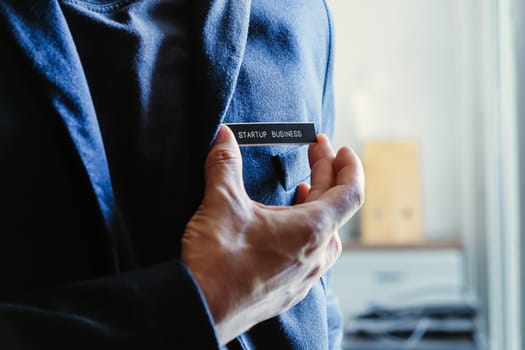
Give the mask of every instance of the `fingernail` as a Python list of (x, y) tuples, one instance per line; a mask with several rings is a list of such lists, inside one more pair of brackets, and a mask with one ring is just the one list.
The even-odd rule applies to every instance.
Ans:
[(227, 141), (229, 138), (231, 134), (231, 130), (225, 125), (221, 125), (217, 133), (215, 140), (216, 144), (218, 142), (222, 143)]
[(321, 133), (317, 135), (317, 142), (320, 143), (324, 142), (325, 143), (329, 142), (329, 140), (327, 136), (325, 134)]

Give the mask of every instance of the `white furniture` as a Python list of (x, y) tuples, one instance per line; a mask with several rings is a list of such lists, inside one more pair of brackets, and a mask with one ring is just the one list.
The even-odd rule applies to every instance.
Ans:
[(394, 306), (400, 306), (417, 303), (455, 301), (462, 300), (463, 294), (463, 287), (462, 274), (463, 264), (462, 250), (458, 247), (450, 246), (428, 247), (419, 247), (391, 248), (355, 248), (345, 250), (340, 259), (333, 268), (331, 284), (332, 289), (338, 298), (345, 317), (349, 317), (364, 310), (369, 306), (376, 304)]

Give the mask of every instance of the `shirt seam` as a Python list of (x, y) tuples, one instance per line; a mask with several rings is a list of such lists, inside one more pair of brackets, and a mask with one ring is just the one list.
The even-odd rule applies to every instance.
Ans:
[(323, 86), (322, 99), (322, 104), (324, 107), (327, 87), (328, 85), (328, 76), (330, 73), (330, 67), (332, 63), (333, 57), (333, 51), (332, 53), (333, 47), (333, 25), (330, 10), (327, 1), (323, 0), (323, 2), (327, 18), (328, 30), (328, 48), (327, 61), (325, 69), (325, 77)]

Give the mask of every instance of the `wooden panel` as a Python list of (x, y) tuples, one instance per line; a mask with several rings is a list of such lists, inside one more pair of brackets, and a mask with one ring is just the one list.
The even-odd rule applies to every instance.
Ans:
[(419, 149), (419, 145), (411, 140), (404, 142), (371, 142), (364, 145), (363, 159), (365, 172), (365, 203), (361, 211), (361, 237), (364, 244), (399, 244), (416, 243), (422, 241)]

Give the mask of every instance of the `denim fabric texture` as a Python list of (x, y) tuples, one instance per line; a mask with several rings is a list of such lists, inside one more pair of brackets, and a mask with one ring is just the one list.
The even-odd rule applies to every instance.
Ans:
[[(329, 11), (323, 0), (40, 0), (1, 0), (0, 5), (0, 165), (0, 276), (0, 349), (74, 348), (79, 349), (219, 349), (211, 316), (192, 274), (178, 260), (183, 229), (203, 198), (203, 163), (221, 122), (314, 122), (318, 131), (332, 135), (334, 114), (333, 91), (333, 34)], [(258, 325), (227, 346), (233, 349), (339, 349), (341, 338), (341, 316), (335, 300), (330, 294), (325, 275), (303, 301), (285, 313)], [(275, 145), (242, 148), (244, 182), (251, 198), (269, 205), (291, 205), (298, 183), (310, 180), (306, 145)]]

